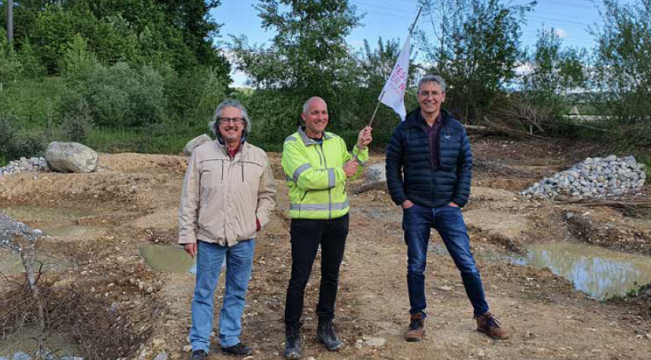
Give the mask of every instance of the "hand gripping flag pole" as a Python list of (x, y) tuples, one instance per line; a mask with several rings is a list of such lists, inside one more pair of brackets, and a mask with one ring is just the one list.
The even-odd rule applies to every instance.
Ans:
[(410, 47), (410, 38), (422, 10), (421, 6), (414, 21), (409, 29), (409, 34), (398, 57), (397, 61), (378, 99), (378, 103), (375, 109), (368, 126), (371, 126), (377, 113), (380, 103), (382, 103), (392, 108), (401, 118), (403, 122), (406, 116), (406, 110), (404, 104), (404, 96), (407, 84), (409, 67)]

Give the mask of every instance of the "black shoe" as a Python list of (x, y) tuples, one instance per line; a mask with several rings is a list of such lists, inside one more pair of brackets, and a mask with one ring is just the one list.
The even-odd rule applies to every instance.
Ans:
[(327, 349), (331, 351), (335, 351), (339, 349), (343, 344), (340, 339), (338, 339), (334, 331), (333, 325), (332, 321), (323, 321), (319, 320), (317, 331), (317, 336), (320, 341), (325, 345)]
[(206, 351), (202, 350), (196, 350), (192, 352), (192, 354), (190, 360), (204, 360), (208, 358), (208, 355)]
[(239, 343), (233, 346), (229, 347), (222, 347), (221, 350), (222, 350), (222, 354), (229, 355), (242, 356), (246, 356), (251, 355), (252, 351), (252, 349), (241, 342), (239, 342)]
[(287, 359), (299, 359), (301, 356), (301, 344), (300, 327), (301, 326), (297, 325), (286, 326), (286, 334), (284, 356)]

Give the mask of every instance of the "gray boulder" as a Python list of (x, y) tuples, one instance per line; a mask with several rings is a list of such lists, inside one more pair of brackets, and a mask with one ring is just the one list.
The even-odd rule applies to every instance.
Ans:
[(53, 142), (48, 145), (45, 155), (45, 158), (50, 168), (54, 171), (62, 172), (89, 173), (95, 171), (98, 164), (98, 153), (84, 145), (73, 142)]
[(202, 135), (197, 137), (188, 142), (185, 146), (183, 151), (184, 155), (189, 156), (191, 155), (195, 148), (207, 142), (213, 141), (212, 140), (208, 135), (204, 134)]
[(386, 173), (385, 164), (383, 163), (381, 164), (376, 164), (371, 166), (366, 169), (366, 174), (367, 182), (373, 182), (386, 181)]

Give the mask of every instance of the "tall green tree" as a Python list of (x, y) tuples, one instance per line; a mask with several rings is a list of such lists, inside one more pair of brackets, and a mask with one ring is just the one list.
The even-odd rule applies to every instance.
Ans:
[(603, 0), (604, 10), (601, 15), (604, 24), (593, 32), (598, 44), (595, 50), (594, 92), (599, 94), (600, 111), (604, 114), (619, 117), (624, 122), (630, 123), (649, 122), (648, 118), (651, 113), (651, 49), (651, 0), (638, 0), (631, 4), (621, 4), (617, 1)]
[(532, 71), (524, 76), (524, 90), (546, 96), (565, 97), (569, 91), (578, 89), (585, 85), (587, 78), (583, 64), (587, 59), (586, 51), (573, 48), (564, 48), (562, 39), (558, 35), (554, 28), (539, 30), (534, 51), (525, 57), (527, 64)]
[(310, 96), (322, 96), (328, 103), (331, 117), (338, 118), (338, 124), (333, 127), (344, 126), (345, 103), (351, 87), (357, 76), (355, 60), (346, 43), (345, 38), (360, 22), (361, 17), (355, 14), (355, 8), (346, 0), (261, 0), (256, 7), (262, 20), (263, 29), (277, 31), (269, 47), (249, 46), (246, 36), (234, 37), (232, 47), (238, 59), (238, 68), (250, 76), (252, 85), (260, 89), (277, 89), (282, 96), (288, 96), (294, 104), (290, 110), (295, 113), (284, 122), (295, 124), (301, 104)]
[(532, 10), (536, 2), (521, 5), (507, 4), (499, 0), (419, 0), (424, 8), (424, 16), (431, 22), (431, 31), (421, 31), (420, 48), (424, 51), (426, 58), (432, 65), (428, 71), (442, 75), (446, 80), (449, 86), (447, 97), (448, 107), (463, 119), (471, 122), (482, 118), (491, 108), (495, 100), (506, 84), (515, 78), (515, 71), (522, 54), (520, 48), (521, 27), (526, 13)]
[(0, 91), (6, 86), (6, 84), (17, 78), (20, 74), (22, 69), (22, 64), (20, 63), (18, 55), (8, 41), (5, 30), (0, 27)]

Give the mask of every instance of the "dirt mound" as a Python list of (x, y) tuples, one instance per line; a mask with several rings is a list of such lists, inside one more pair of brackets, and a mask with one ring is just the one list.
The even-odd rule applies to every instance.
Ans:
[[(341, 276), (335, 323), (345, 345), (339, 353), (328, 353), (314, 337), (317, 319), (313, 311), (318, 300), (320, 256), (316, 261), (306, 292), (304, 322), (304, 357), (324, 359), (430, 359), (434, 356), (451, 359), (500, 357), (506, 359), (606, 358), (651, 359), (651, 342), (645, 337), (651, 330), (649, 307), (641, 302), (598, 302), (573, 289), (572, 284), (547, 270), (513, 264), (502, 260), (534, 243), (567, 239), (601, 244), (622, 243), (620, 249), (651, 254), (648, 220), (608, 208), (587, 208), (582, 205), (524, 199), (516, 193), (542, 177), (575, 162), (566, 144), (482, 139), (472, 145), (478, 161), (470, 202), (463, 212), (471, 231), (471, 241), (492, 310), (513, 335), (509, 341), (495, 342), (474, 331), (472, 312), (457, 269), (447, 254), (433, 251), (428, 255), (426, 285), (428, 309), (427, 331), (436, 335), (418, 344), (408, 344), (401, 338), (408, 322), (407, 255), (401, 226), (402, 210), (391, 202), (383, 183), (352, 194), (363, 187), (363, 178), (350, 185), (351, 224)], [(140, 245), (154, 243), (170, 245), (176, 243), (177, 212), (186, 161), (185, 157), (133, 154), (100, 155), (100, 171), (90, 174), (23, 173), (0, 178), (0, 202), (2, 206), (25, 205), (88, 212), (73, 219), (72, 224), (102, 225), (105, 230), (75, 238), (50, 238), (40, 244), (39, 251), (67, 260), (67, 269), (43, 276), (43, 282), (59, 295), (72, 286), (89, 302), (108, 312), (115, 330), (131, 339), (122, 341), (119, 355), (128, 359), (151, 360), (164, 350), (172, 360), (189, 357), (183, 350), (191, 321), (191, 302), (195, 276), (188, 274), (157, 273), (148, 268), (137, 252)], [(283, 313), (286, 287), (291, 271), (287, 185), (280, 164), (281, 154), (269, 153), (278, 191), (278, 205), (268, 226), (257, 236), (253, 273), (243, 320), (243, 341), (254, 347), (254, 359), (277, 359), (281, 354), (284, 335)], [(4, 299), (11, 286), (0, 277), (0, 299)], [(221, 304), (224, 280), (221, 276), (216, 303)], [(379, 348), (369, 345), (372, 337), (386, 340)], [(371, 155), (371, 164), (383, 161), (382, 153)], [(431, 239), (433, 249), (442, 246), (434, 232)], [(622, 230), (627, 241), (614, 241)], [(566, 219), (568, 211), (576, 215)]]
[(100, 154), (99, 159), (99, 165), (101, 169), (123, 173), (139, 173), (162, 174), (175, 174), (184, 175), (187, 165), (188, 157), (165, 155), (154, 155), (131, 153), (123, 153), (121, 154)]

